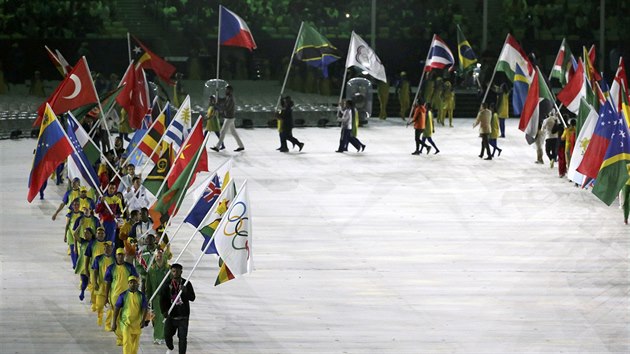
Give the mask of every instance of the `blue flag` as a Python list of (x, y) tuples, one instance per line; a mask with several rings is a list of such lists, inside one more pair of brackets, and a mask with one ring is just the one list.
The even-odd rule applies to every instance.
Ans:
[(70, 141), (74, 147), (75, 151), (70, 155), (71, 157), (68, 161), (68, 174), (70, 179), (79, 178), (81, 181), (82, 185), (89, 186), (95, 189), (99, 188), (98, 183), (99, 179), (93, 167), (84, 152), (73, 128), (72, 123), (68, 122), (66, 126), (66, 131)]

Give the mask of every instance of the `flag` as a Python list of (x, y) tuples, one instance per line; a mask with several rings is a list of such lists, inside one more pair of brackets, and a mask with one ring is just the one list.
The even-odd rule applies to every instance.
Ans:
[(226, 46), (234, 46), (247, 48), (251, 51), (257, 47), (250, 30), (245, 21), (233, 12), (222, 6), (220, 6), (220, 18), (219, 20), (220, 26), (219, 30), (220, 34), (220, 44)]
[(44, 112), (44, 117), (41, 127), (31, 171), (29, 176), (28, 187), (29, 189), (27, 199), (30, 204), (44, 183), (60, 163), (64, 161), (73, 151), (71, 143), (65, 134), (63, 128), (57, 119), (50, 106), (46, 104)]
[(45, 49), (51, 61), (52, 61), (56, 68), (64, 78), (65, 78), (68, 72), (66, 68), (61, 62), (55, 53), (53, 53), (45, 44)]
[(328, 77), (328, 65), (340, 59), (340, 56), (336, 47), (335, 47), (322, 35), (318, 32), (310, 25), (306, 23), (303, 23), (301, 31), (297, 40), (296, 47), (294, 54), (295, 59), (306, 63), (311, 66), (321, 69), (324, 77)]
[(592, 193), (609, 206), (613, 203), (619, 193), (630, 177), (629, 173), (630, 153), (630, 133), (625, 120), (621, 113), (616, 113), (617, 118), (613, 123), (610, 141), (603, 162), (600, 167)]
[(428, 72), (434, 69), (444, 69), (450, 66), (449, 71), (453, 69), (454, 57), (447, 45), (438, 35), (434, 35), (431, 43), (426, 62), (424, 67), (424, 71)]
[(201, 249), (203, 251), (207, 254), (218, 254), (214, 240), (212, 237), (219, 224), (222, 219), (222, 217), (228, 209), (230, 204), (236, 195), (236, 189), (234, 181), (231, 180), (222, 186), (221, 194), (219, 196), (208, 212), (203, 221), (204, 225), (199, 231), (204, 239)]
[(219, 266), (220, 268), (214, 286), (216, 286), (224, 283), (235, 278), (234, 276), (223, 260), (219, 257)]
[(374, 50), (370, 48), (364, 40), (353, 31), (350, 42), (347, 59), (345, 65), (346, 69), (352, 66), (356, 66), (363, 70), (376, 79), (387, 83), (387, 79), (385, 69), (377, 55), (375, 54)]
[(184, 222), (188, 223), (196, 228), (201, 224), (208, 213), (221, 193), (221, 188), (226, 185), (230, 180), (231, 163), (231, 158), (220, 167), (211, 175), (207, 179), (201, 186), (203, 188), (202, 193), (197, 199), (197, 201), (184, 220)]
[(157, 151), (157, 153), (152, 153), (158, 149), (158, 144), (163, 136), (166, 129), (164, 121), (165, 121), (165, 116), (162, 112), (158, 117), (153, 123), (138, 145), (138, 149), (141, 151), (155, 163), (159, 160), (159, 156), (161, 155), (161, 151)]
[(236, 196), (230, 204), (226, 214), (222, 217), (220, 222), (216, 229), (215, 239), (215, 243), (219, 256), (223, 259), (227, 266), (234, 275), (241, 275), (247, 273), (251, 273), (253, 267), (251, 213), (251, 208), (248, 197), (247, 184), (245, 180)]
[(620, 97), (621, 95), (621, 107), (619, 111), (622, 112), (623, 115), (626, 120), (626, 124), (630, 127), (630, 107), (628, 95), (625, 86), (623, 86), (622, 85)]
[(578, 130), (576, 131), (577, 137), (574, 148), (572, 152), (567, 175), (570, 180), (581, 185), (584, 183), (584, 175), (576, 171), (582, 161), (585, 151), (586, 151), (598, 120), (598, 114), (590, 104), (583, 98), (580, 101), (580, 108), (578, 112), (577, 123)]
[(465, 37), (459, 25), (457, 25), (457, 33), (458, 49), (459, 65), (460, 71), (465, 72), (472, 70), (477, 62), (477, 57), (472, 48), (470, 44)]
[[(94, 189), (99, 188), (98, 183), (99, 180), (92, 164), (88, 159), (82, 148), (81, 144), (75, 133), (76, 126), (73, 123), (74, 119), (69, 117), (66, 126), (66, 130), (68, 138), (73, 145), (74, 151), (67, 160), (68, 170), (68, 178), (72, 180), (75, 178), (79, 178), (82, 186), (89, 186)], [(92, 144), (89, 141), (88, 144)]]
[(162, 153), (161, 155), (153, 155), (159, 157), (155, 163), (152, 169), (146, 177), (143, 182), (144, 187), (149, 191), (156, 197), (158, 191), (164, 180), (168, 174), (172, 163), (172, 149), (168, 146)]
[[(187, 165), (191, 164), (196, 156), (195, 152), (200, 150), (199, 160), (196, 164), (197, 167), (194, 172), (208, 171), (207, 154), (203, 130), (203, 120), (200, 116), (185, 142), (183, 143), (181, 148), (177, 155), (172, 167), (170, 175), (168, 178), (168, 184), (169, 188), (173, 185)], [(175, 152), (175, 145), (171, 145), (171, 146)], [(176, 123), (176, 120), (172, 122), (171, 126)], [(194, 175), (190, 181), (194, 181)]]
[(615, 122), (618, 118), (618, 114), (614, 112), (614, 110), (610, 102), (606, 101), (600, 108), (598, 120), (587, 149), (580, 164), (577, 169), (577, 171), (586, 176), (592, 178), (596, 178), (603, 161), (604, 161), (610, 140), (614, 127)]
[(176, 68), (174, 66), (155, 54), (134, 36), (130, 36), (134, 39), (135, 43), (134, 47), (132, 51), (134, 60), (133, 61), (137, 63), (137, 66), (154, 71), (156, 75), (164, 81), (170, 84), (174, 84), (170, 79), (172, 75), (176, 72)]
[(125, 151), (122, 155), (123, 158), (128, 159), (128, 164), (133, 164), (134, 166), (138, 166), (142, 163), (142, 159), (143, 155), (142, 151), (137, 148), (142, 139), (148, 130), (149, 129), (137, 129), (134, 133), (132, 138), (127, 147)]
[[(573, 66), (573, 56), (566, 40), (563, 38), (562, 42), (556, 57), (550, 74), (548, 79), (554, 78), (558, 79), (563, 88), (569, 81), (569, 77)], [(579, 99), (578, 101), (578, 107), (579, 105)]]
[(157, 199), (155, 203), (150, 207), (149, 212), (153, 221), (153, 229), (157, 230), (162, 223), (166, 220), (166, 217), (174, 217), (182, 203), (183, 199), (197, 168), (197, 164), (202, 160), (198, 157), (203, 153), (205, 153), (205, 147), (200, 147), (195, 153), (191, 163), (188, 164), (171, 187), (167, 190), (163, 190), (160, 195), (156, 195)]
[(32, 126), (40, 126), (46, 102), (50, 105), (52, 110), (57, 115), (90, 103), (98, 102), (98, 98), (94, 86), (86, 59), (82, 57), (75, 66), (68, 74), (66, 78), (62, 81), (51, 96), (38, 108), (38, 117)]
[(585, 84), (584, 65), (581, 60), (578, 65), (578, 69), (566, 85), (557, 95), (558, 100), (570, 111), (577, 114), (580, 108), (580, 104), (581, 98), (586, 98), (586, 90), (587, 88)]
[(526, 76), (521, 66), (517, 65), (513, 83), (512, 96), (512, 103), (513, 111), (514, 115), (521, 115), (527, 96), (529, 88), (530, 78)]
[(170, 143), (173, 148), (174, 152), (178, 153), (191, 128), (191, 111), (190, 96), (187, 96), (174, 117), (165, 134), (163, 139), (166, 143)]
[(510, 81), (514, 82), (517, 71), (517, 67), (520, 67), (522, 75), (524, 75), (530, 83), (535, 73), (532, 65), (524, 51), (522, 49), (519, 43), (509, 34), (508, 34), (496, 65), (496, 71), (504, 72)]
[(588, 79), (592, 84), (596, 81), (602, 80), (600, 75), (594, 65), (595, 57), (595, 47), (593, 44), (587, 53), (586, 47), (583, 47), (583, 59), (585, 66), (585, 71)]
[[(617, 70), (612, 84), (610, 88), (610, 97), (612, 97), (614, 103), (617, 107), (619, 112), (623, 110), (624, 97), (627, 102), (628, 96), (622, 96), (622, 87), (627, 91), (628, 87), (628, 83), (625, 68), (623, 57), (620, 57)], [(628, 122), (630, 112), (624, 112), (624, 116)]]
[(116, 102), (126, 110), (130, 127), (134, 129), (139, 129), (146, 114), (150, 108), (148, 85), (144, 71), (139, 65), (134, 65), (133, 60), (129, 65), (121, 81), (120, 86), (125, 85), (124, 89), (116, 98)]
[(95, 143), (94, 143), (85, 130), (79, 123), (76, 119), (73, 114), (69, 113), (68, 116), (67, 123), (72, 131), (78, 142), (90, 165), (94, 166), (98, 160), (99, 161), (102, 154), (101, 151)]
[(521, 116), (519, 124), (519, 129), (526, 133), (526, 138), (529, 144), (532, 144), (535, 140), (543, 120), (548, 116), (552, 109), (554, 99), (546, 83), (539, 70), (538, 69), (530, 87), (524, 107)]

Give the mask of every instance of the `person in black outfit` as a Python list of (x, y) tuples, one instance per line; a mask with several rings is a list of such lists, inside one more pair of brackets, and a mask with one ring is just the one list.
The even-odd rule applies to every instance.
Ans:
[[(178, 346), (180, 354), (186, 353), (190, 308), (189, 302), (195, 301), (195, 293), (192, 284), (181, 277), (183, 267), (176, 263), (171, 266), (171, 276), (168, 282), (164, 284), (160, 290), (160, 305), (163, 316), (166, 320), (164, 330), (165, 341), (170, 353), (174, 348), (173, 337), (177, 331), (179, 342)], [(168, 314), (169, 309), (175, 300), (181, 289), (181, 297), (177, 301), (170, 314)]]
[(300, 151), (302, 151), (304, 144), (297, 139), (292, 135), (293, 124), (292, 109), (294, 103), (289, 95), (281, 99), (282, 110), (278, 118), (281, 122), (280, 136), (281, 144), (280, 148), (276, 149), (282, 152), (288, 152), (289, 150), (287, 146), (287, 140), (293, 143), (293, 147), (298, 146)]

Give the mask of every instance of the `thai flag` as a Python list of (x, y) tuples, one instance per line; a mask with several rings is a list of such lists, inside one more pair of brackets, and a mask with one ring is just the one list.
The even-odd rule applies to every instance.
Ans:
[(429, 51), (425, 65), (424, 71), (428, 72), (434, 69), (443, 69), (450, 65), (449, 71), (453, 69), (454, 57), (451, 51), (448, 47), (446, 43), (438, 36), (434, 35)]
[(250, 30), (245, 21), (233, 12), (222, 6), (220, 6), (220, 45), (243, 47), (247, 48), (251, 51), (257, 47), (253, 38)]

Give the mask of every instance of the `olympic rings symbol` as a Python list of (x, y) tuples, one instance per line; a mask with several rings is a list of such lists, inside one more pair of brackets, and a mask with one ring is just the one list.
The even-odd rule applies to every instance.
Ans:
[[(239, 202), (234, 204), (230, 214), (227, 217), (228, 223), (223, 230), (224, 236), (232, 237), (232, 247), (236, 250), (248, 250), (248, 244), (247, 240), (248, 236), (248, 232), (245, 228), (249, 218), (246, 216), (247, 212), (247, 205), (243, 202)], [(244, 241), (244, 245), (240, 246), (238, 244)]]

